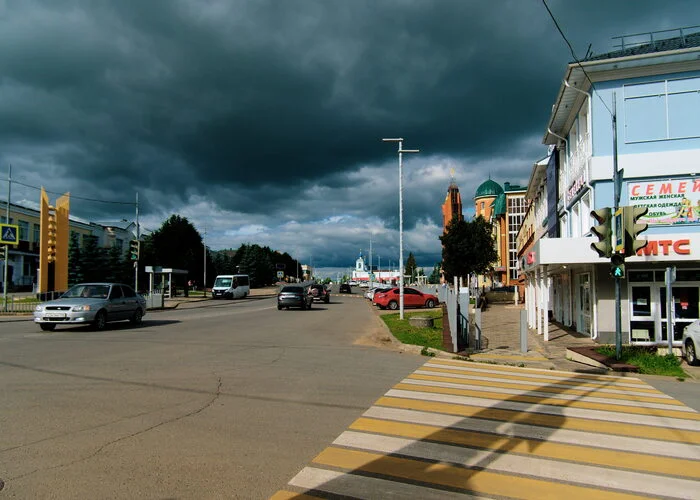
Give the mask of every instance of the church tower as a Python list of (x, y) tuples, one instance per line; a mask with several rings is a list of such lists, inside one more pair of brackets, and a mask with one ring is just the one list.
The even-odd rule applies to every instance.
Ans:
[(460, 192), (454, 178), (454, 170), (451, 170), (452, 177), (445, 200), (442, 206), (443, 222), (443, 234), (447, 231), (448, 226), (456, 215), (460, 220), (463, 220), (462, 203)]

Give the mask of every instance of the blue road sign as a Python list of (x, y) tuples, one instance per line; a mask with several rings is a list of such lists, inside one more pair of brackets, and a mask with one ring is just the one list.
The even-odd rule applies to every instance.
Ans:
[(18, 225), (6, 224), (0, 224), (0, 243), (17, 245), (19, 241), (18, 238)]

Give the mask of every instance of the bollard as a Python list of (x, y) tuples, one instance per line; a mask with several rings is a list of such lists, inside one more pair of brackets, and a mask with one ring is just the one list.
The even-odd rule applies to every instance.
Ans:
[(528, 353), (528, 336), (527, 315), (525, 309), (521, 309), (520, 314), (520, 348), (522, 353)]

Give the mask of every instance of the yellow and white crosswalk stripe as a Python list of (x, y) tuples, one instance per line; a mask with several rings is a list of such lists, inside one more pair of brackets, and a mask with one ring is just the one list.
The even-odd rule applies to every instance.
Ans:
[(392, 388), (289, 482), (288, 488), (275, 494), (274, 499), (342, 497), (363, 498), (516, 498), (617, 499), (658, 497), (686, 499), (697, 498), (700, 485), (700, 414), (638, 379), (475, 364), (449, 360), (431, 360)]

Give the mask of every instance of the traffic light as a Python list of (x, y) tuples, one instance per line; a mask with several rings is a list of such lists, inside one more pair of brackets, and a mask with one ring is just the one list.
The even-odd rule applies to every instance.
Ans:
[(55, 207), (49, 204), (48, 209), (47, 241), (47, 262), (50, 263), (55, 262), (56, 258), (56, 239), (57, 235), (56, 214)]
[(597, 210), (591, 211), (591, 215), (596, 221), (598, 225), (592, 227), (591, 232), (598, 237), (599, 241), (590, 245), (592, 249), (598, 253), (599, 257), (610, 258), (612, 254), (612, 230), (611, 223), (612, 211), (610, 207), (605, 207)]
[(620, 253), (614, 253), (611, 257), (611, 275), (615, 278), (625, 278), (625, 264), (624, 255)]
[(636, 255), (637, 251), (643, 249), (648, 244), (648, 240), (637, 239), (639, 234), (647, 230), (649, 224), (643, 223), (638, 223), (638, 220), (648, 213), (648, 207), (636, 206), (623, 207), (623, 212), (625, 239), (624, 247), (625, 251), (624, 256), (631, 256)]
[(140, 246), (140, 241), (138, 240), (131, 240), (130, 245), (130, 256), (131, 260), (135, 261), (139, 260)]

